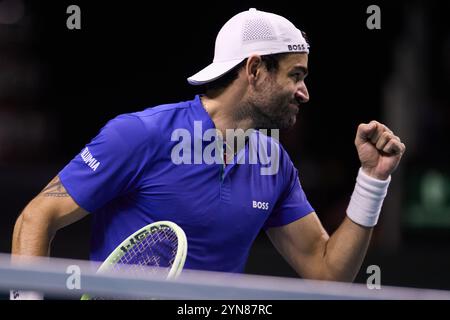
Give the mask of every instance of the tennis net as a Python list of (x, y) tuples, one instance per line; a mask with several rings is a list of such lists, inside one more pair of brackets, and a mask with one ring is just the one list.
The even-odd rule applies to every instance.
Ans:
[(154, 268), (143, 268), (139, 270), (135, 268), (122, 268), (111, 273), (99, 274), (95, 272), (100, 265), (90, 261), (49, 258), (33, 258), (22, 264), (11, 263), (11, 256), (6, 254), (0, 254), (0, 291), (6, 296), (11, 289), (37, 291), (55, 297), (66, 299), (79, 299), (84, 292), (92, 295), (123, 299), (142, 299), (151, 298), (178, 300), (309, 300), (362, 300), (371, 299), (394, 300), (429, 299), (450, 300), (450, 291), (383, 286), (378, 290), (370, 290), (367, 285), (306, 280), (291, 278), (188, 270), (184, 270), (176, 280), (166, 280), (166, 273)]

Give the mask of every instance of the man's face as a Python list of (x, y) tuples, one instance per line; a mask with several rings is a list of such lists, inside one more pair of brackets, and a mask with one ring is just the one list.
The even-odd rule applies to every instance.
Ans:
[(261, 128), (270, 129), (274, 128), (283, 129), (288, 128), (294, 125), (296, 121), (296, 116), (299, 111), (300, 103), (306, 103), (309, 99), (309, 95), (304, 81), (307, 74), (308, 55), (303, 53), (292, 53), (281, 58), (279, 62), (278, 70), (267, 71), (263, 66), (262, 76), (261, 80), (256, 84), (248, 99), (246, 108), (249, 115), (253, 120), (255, 128)]

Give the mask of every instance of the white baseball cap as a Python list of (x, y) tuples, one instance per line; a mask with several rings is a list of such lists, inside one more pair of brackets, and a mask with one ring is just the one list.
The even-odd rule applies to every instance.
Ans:
[(244, 60), (253, 54), (266, 55), (279, 53), (292, 52), (309, 53), (309, 45), (305, 39), (301, 31), (294, 26), (290, 21), (283, 17), (275, 14), (257, 10), (252, 8), (247, 11), (242, 12), (236, 15), (226, 22), (219, 32), (216, 39), (214, 59), (212, 63), (194, 75), (187, 79), (191, 85), (201, 85), (210, 82), (219, 78), (232, 69)]

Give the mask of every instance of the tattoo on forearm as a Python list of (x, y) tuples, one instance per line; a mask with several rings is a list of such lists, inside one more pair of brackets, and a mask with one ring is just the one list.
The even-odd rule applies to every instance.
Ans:
[(49, 185), (42, 190), (41, 194), (46, 197), (67, 197), (69, 196), (64, 187), (60, 181), (59, 178), (56, 178), (52, 180)]

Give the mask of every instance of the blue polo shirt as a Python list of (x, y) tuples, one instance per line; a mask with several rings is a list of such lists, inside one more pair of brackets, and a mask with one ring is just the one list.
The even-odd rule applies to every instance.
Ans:
[[(243, 272), (250, 248), (260, 230), (286, 225), (314, 211), (302, 190), (297, 171), (286, 152), (276, 140), (256, 131), (250, 135), (245, 147), (235, 156), (234, 163), (224, 167), (222, 163), (203, 159), (201, 152), (215, 156), (215, 152), (210, 152), (213, 139), (207, 139), (200, 133), (216, 127), (202, 105), (200, 97), (196, 96), (194, 100), (149, 108), (141, 112), (120, 115), (106, 124), (99, 133), (59, 174), (62, 183), (70, 195), (78, 205), (93, 215), (91, 239), (91, 260), (102, 261), (127, 237), (140, 228), (150, 223), (162, 220), (173, 221), (185, 231), (189, 243), (185, 268), (204, 270), (232, 272)], [(277, 165), (267, 163), (268, 158), (255, 162), (251, 152), (263, 148), (265, 143), (267, 147), (266, 154), (278, 151)], [(276, 170), (267, 170), (271, 166)]]

